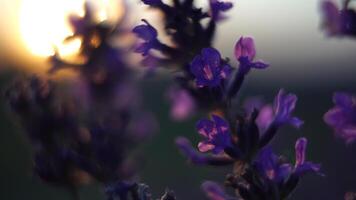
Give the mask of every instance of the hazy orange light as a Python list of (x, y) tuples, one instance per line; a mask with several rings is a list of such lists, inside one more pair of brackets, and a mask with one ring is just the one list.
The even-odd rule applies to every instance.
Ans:
[[(54, 53), (54, 46), (58, 49), (60, 55), (65, 56), (74, 54), (79, 50), (80, 44), (80, 40), (74, 40), (68, 43), (63, 43), (64, 39), (73, 34), (67, 20), (68, 15), (71, 14), (83, 15), (84, 13), (83, 5), (86, 0), (22, 0), (20, 7), (20, 15), (19, 20), (20, 32), (22, 39), (26, 46), (32, 54), (42, 57), (48, 57)], [(93, 4), (98, 21), (102, 21), (119, 17), (123, 12), (120, 8), (118, 1), (112, 0), (89, 0), (89, 2)]]

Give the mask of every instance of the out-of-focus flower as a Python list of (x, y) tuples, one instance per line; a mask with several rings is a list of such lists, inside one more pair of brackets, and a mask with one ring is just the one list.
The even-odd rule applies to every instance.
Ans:
[(262, 133), (266, 131), (266, 130), (272, 122), (274, 118), (274, 114), (272, 106), (269, 104), (265, 104), (261, 98), (257, 97), (252, 97), (245, 100), (243, 106), (247, 116), (251, 116), (251, 114), (255, 111), (253, 110), (258, 110), (258, 116), (256, 119), (256, 123), (259, 129), (260, 133)]
[(191, 63), (190, 68), (191, 73), (195, 76), (196, 83), (198, 87), (216, 87), (220, 85), (221, 81), (225, 79), (230, 75), (231, 71), (231, 67), (229, 65), (221, 63), (221, 56), (219, 52), (215, 49), (211, 48), (206, 48), (202, 50), (201, 55), (196, 56)]
[(356, 35), (356, 13), (353, 9), (349, 8), (349, 0), (345, 0), (345, 3), (344, 3), (342, 8), (340, 9), (334, 1), (326, 0), (328, 1), (323, 1), (321, 5), (321, 9), (323, 16), (323, 28), (326, 29), (328, 35), (333, 36), (350, 36), (355, 37)]
[(196, 109), (196, 105), (195, 101), (191, 95), (185, 89), (171, 88), (169, 91), (168, 97), (172, 105), (171, 106), (171, 110), (170, 112), (172, 119), (179, 121), (184, 120), (188, 118), (194, 113)]
[(222, 12), (225, 12), (229, 10), (233, 7), (233, 4), (230, 2), (225, 2), (217, 0), (210, 0), (210, 7), (211, 11), (210, 12), (212, 19), (216, 21), (221, 20), (225, 18), (226, 17), (222, 15)]
[(133, 34), (134, 32), (137, 36), (137, 37), (141, 38), (144, 42), (140, 44), (136, 47), (135, 52), (140, 53), (144, 56), (148, 55), (149, 50), (152, 49), (156, 48), (156, 47), (158, 43), (157, 38), (158, 34), (156, 29), (150, 24), (145, 20), (141, 20), (146, 24), (136, 26), (133, 30)]
[(299, 118), (292, 116), (292, 114), (294, 111), (297, 100), (297, 96), (293, 94), (286, 94), (284, 90), (282, 88), (278, 93), (275, 99), (273, 107), (275, 117), (273, 122), (279, 125), (289, 124), (297, 128), (301, 127), (303, 123)]
[(353, 142), (356, 138), (356, 97), (350, 94), (342, 92), (338, 92), (334, 94), (333, 99), (335, 106), (328, 111), (324, 116), (324, 120), (329, 126), (333, 128), (336, 136), (342, 138), (348, 143)]
[(259, 61), (253, 62), (256, 53), (254, 41), (251, 37), (241, 37), (238, 41), (235, 46), (235, 55), (236, 59), (240, 62), (240, 70), (245, 74), (249, 72), (251, 68), (259, 69), (263, 69), (268, 67), (269, 65), (263, 61)]
[(147, 5), (154, 6), (162, 4), (162, 1), (160, 0), (142, 0), (143, 3)]
[(230, 147), (231, 147), (232, 143), (232, 138), (231, 137), (228, 123), (222, 118), (216, 115), (212, 115), (212, 120), (207, 119), (203, 119), (197, 122), (196, 128), (199, 134), (203, 136), (205, 140), (199, 143), (198, 146), (199, 150), (202, 152), (212, 151), (214, 154), (218, 154), (222, 152), (225, 148)]

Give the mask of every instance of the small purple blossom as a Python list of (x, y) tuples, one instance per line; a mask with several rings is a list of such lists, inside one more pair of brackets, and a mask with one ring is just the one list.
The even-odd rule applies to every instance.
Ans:
[(321, 6), (321, 10), (323, 15), (323, 28), (326, 29), (328, 35), (333, 36), (342, 36), (346, 35), (351, 36), (356, 36), (356, 12), (348, 7), (348, 5), (350, 1), (346, 0), (342, 8), (341, 9), (337, 6), (335, 2), (331, 1), (326, 1), (322, 2)]
[(222, 63), (221, 55), (216, 49), (212, 48), (206, 48), (202, 50), (201, 55), (197, 55), (193, 60), (190, 65), (190, 69), (191, 73), (195, 76), (196, 83), (198, 87), (216, 87), (220, 85), (222, 80), (226, 79), (230, 75), (231, 71), (231, 67), (227, 64)]
[(139, 25), (134, 28), (133, 31), (137, 36), (138, 37), (145, 41), (141, 43), (140, 43), (135, 50), (135, 52), (140, 53), (145, 56), (146, 55), (147, 55), (150, 50), (150, 49), (154, 48), (157, 42), (157, 38), (158, 34), (156, 29), (149, 23), (145, 20), (143, 19), (142, 21), (146, 24)]
[(320, 174), (320, 164), (316, 164), (308, 161), (306, 161), (306, 152), (307, 144), (308, 142), (306, 138), (300, 138), (296, 141), (295, 146), (296, 159), (294, 167), (294, 173), (299, 176), (301, 176), (307, 173), (311, 172)]
[(261, 98), (257, 97), (252, 97), (245, 100), (243, 106), (246, 113), (248, 117), (251, 116), (251, 115), (255, 109), (259, 111), (258, 116), (256, 119), (256, 123), (258, 127), (260, 132), (264, 132), (272, 122), (274, 118), (274, 114), (272, 106), (268, 104), (265, 104)]
[[(312, 173), (322, 175), (320, 172), (320, 165), (305, 160), (305, 153), (307, 144), (307, 140), (305, 138), (301, 138), (296, 141), (295, 147), (296, 155), (296, 161), (294, 165), (286, 161), (285, 157), (275, 155), (271, 148), (267, 147), (261, 150), (257, 158), (252, 165), (253, 170), (248, 169), (243, 177), (248, 183), (248, 185), (236, 185), (236, 186), (244, 199), (249, 199), (250, 195), (256, 195), (260, 197), (259, 199), (267, 199), (272, 196), (272, 199), (286, 199), (295, 189), (303, 176), (308, 173)], [(234, 179), (231, 180), (234, 184)], [(255, 177), (252, 180), (251, 177)]]
[(222, 152), (225, 148), (230, 147), (232, 144), (230, 132), (228, 123), (222, 118), (216, 115), (212, 115), (212, 120), (207, 119), (203, 119), (197, 122), (196, 128), (200, 135), (201, 135), (206, 139), (200, 143), (199, 142), (198, 147), (201, 152), (206, 152), (211, 150), (214, 154), (218, 154)]
[(303, 121), (296, 117), (292, 116), (292, 114), (294, 111), (297, 100), (297, 96), (294, 94), (288, 93), (290, 94), (286, 94), (284, 90), (282, 88), (278, 93), (275, 99), (273, 107), (275, 117), (273, 122), (277, 124), (275, 125), (280, 125), (289, 124), (297, 128), (301, 127), (303, 123)]
[(225, 17), (220, 13), (230, 10), (233, 6), (234, 5), (230, 2), (225, 2), (217, 0), (210, 0), (211, 16), (214, 21), (218, 21), (224, 19)]
[(206, 157), (199, 152), (193, 147), (191, 143), (188, 139), (183, 137), (180, 137), (176, 139), (175, 142), (177, 146), (180, 150), (183, 155), (188, 158), (191, 163), (198, 164), (206, 164), (207, 162), (207, 161)]
[(343, 139), (348, 143), (355, 141), (356, 137), (356, 97), (350, 94), (341, 92), (334, 93), (333, 100), (335, 106), (328, 111), (324, 116), (324, 120), (328, 125), (334, 129), (335, 135)]
[(328, 1), (324, 1), (323, 3), (322, 1), (321, 8), (322, 13), (324, 16), (323, 27), (326, 29), (328, 34), (331, 35), (335, 35), (340, 33), (340, 12), (337, 6), (334, 2)]
[(173, 88), (169, 90), (169, 92), (168, 97), (172, 104), (170, 113), (172, 118), (173, 119), (179, 121), (189, 118), (195, 111), (196, 109), (196, 105), (195, 101), (191, 95), (190, 96), (189, 92), (184, 89)]
[(241, 37), (238, 41), (235, 46), (235, 55), (236, 59), (240, 62), (240, 69), (245, 75), (249, 72), (251, 68), (259, 69), (263, 69), (268, 67), (269, 65), (263, 61), (259, 60), (260, 61), (253, 61), (255, 57), (256, 53), (255, 46), (253, 38), (249, 37)]
[(190, 162), (197, 165), (205, 165), (207, 164), (217, 166), (233, 164), (233, 160), (230, 157), (223, 154), (218, 155), (204, 154), (196, 150), (188, 139), (184, 137), (178, 137), (175, 141), (176, 144), (179, 149), (184, 156), (187, 157)]
[(307, 138), (300, 138), (296, 141), (295, 146), (296, 160), (294, 166), (294, 168), (290, 163), (286, 163), (282, 158), (275, 155), (272, 150), (268, 146), (261, 151), (257, 160), (257, 164), (262, 172), (268, 179), (273, 180), (277, 182), (284, 182), (292, 175), (300, 177), (307, 173), (311, 172), (319, 174), (320, 170), (320, 164), (316, 164), (305, 160), (306, 156), (305, 154), (307, 145)]

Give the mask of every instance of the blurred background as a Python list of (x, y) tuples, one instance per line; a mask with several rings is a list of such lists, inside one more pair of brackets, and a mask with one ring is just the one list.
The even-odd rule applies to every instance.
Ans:
[[(233, 58), (233, 44), (242, 35), (254, 36), (258, 53), (258, 57), (270, 63), (271, 67), (264, 71), (254, 71), (248, 78), (241, 94), (241, 99), (250, 96), (263, 95), (270, 103), (280, 87), (298, 95), (299, 99), (295, 114), (305, 120), (305, 124), (301, 130), (283, 129), (273, 144), (278, 152), (285, 155), (293, 161), (294, 157), (294, 141), (301, 136), (305, 136), (310, 140), (308, 150), (309, 159), (322, 164), (325, 177), (309, 176), (303, 180), (292, 199), (343, 199), (344, 194), (349, 191), (356, 191), (356, 156), (356, 145), (347, 145), (333, 136), (332, 131), (322, 122), (322, 116), (332, 105), (331, 98), (334, 91), (342, 90), (356, 93), (356, 40), (345, 38), (328, 38), (320, 28), (321, 18), (319, 10), (320, 0), (236, 0), (234, 9), (228, 13), (229, 19), (220, 24), (214, 46), (223, 52), (224, 56)], [(81, 13), (83, 0), (0, 0), (0, 70), (7, 68), (18, 68), (33, 73), (44, 73), (48, 68), (47, 57), (53, 54), (52, 46), (58, 46), (62, 55), (71, 55), (78, 47), (78, 43), (74, 42), (62, 46), (61, 42), (70, 32), (65, 16), (71, 12)], [(142, 148), (146, 158), (141, 173), (141, 180), (150, 185), (153, 193), (158, 196), (167, 187), (175, 190), (179, 199), (202, 199), (203, 195), (199, 188), (202, 180), (214, 180), (222, 182), (229, 169), (198, 167), (188, 165), (173, 144), (175, 138), (180, 135), (188, 136), (196, 143), (200, 139), (193, 126), (198, 117), (186, 122), (177, 123), (169, 119), (169, 106), (164, 96), (169, 80), (166, 76), (160, 78), (144, 80), (142, 84), (145, 105), (157, 114), (160, 124), (160, 132), (151, 142)], [(1, 98), (0, 117), (0, 199), (8, 200), (27, 199), (70, 199), (70, 195), (63, 190), (46, 185), (32, 175), (30, 146), (19, 126), (9, 116), (9, 111), (3, 98)], [(138, 0), (129, 0), (129, 12), (134, 13), (130, 22), (135, 25), (143, 18), (151, 19), (154, 23), (159, 23), (159, 18)], [(106, 19), (113, 19), (124, 13), (117, 0), (91, 0), (98, 4), (99, 18)], [(103, 199), (103, 192), (96, 185), (82, 188), (81, 193), (82, 199), (91, 200)], [(4, 88), (11, 78), (11, 74), (1, 74), (0, 88)], [(206, 5), (206, 0), (200, 0), (200, 5)]]

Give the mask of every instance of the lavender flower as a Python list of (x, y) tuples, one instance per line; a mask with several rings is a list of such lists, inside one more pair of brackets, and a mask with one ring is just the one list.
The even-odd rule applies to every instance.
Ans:
[(137, 48), (136, 47), (135, 52), (140, 53), (144, 56), (148, 55), (149, 50), (152, 49), (157, 48), (156, 45), (158, 44), (157, 39), (158, 34), (155, 28), (149, 24), (146, 20), (142, 20), (145, 24), (137, 26), (133, 29), (133, 34), (134, 32), (137, 36), (138, 37), (144, 40), (144, 43), (139, 44)]
[(205, 87), (203, 86), (211, 87), (215, 87), (219, 86), (222, 80), (227, 78), (230, 74), (231, 72), (231, 68), (229, 65), (221, 63), (221, 58), (220, 54), (216, 49), (210, 48), (206, 48), (202, 50), (202, 54), (195, 57), (193, 61), (191, 63), (190, 70), (192, 74), (196, 77), (196, 83), (198, 87)]
[(258, 158), (253, 164), (251, 169), (247, 169), (246, 173), (242, 175), (242, 180), (232, 176), (228, 177), (229, 184), (239, 192), (242, 198), (247, 199), (282, 199), (287, 198), (296, 187), (303, 176), (307, 173), (315, 173), (320, 175), (320, 165), (305, 161), (305, 153), (307, 141), (304, 137), (297, 140), (295, 148), (296, 152), (296, 162), (294, 167), (289, 163), (288, 163), (281, 157), (276, 156), (269, 147), (263, 149), (259, 154)]
[(274, 119), (274, 123), (278, 124), (280, 127), (280, 125), (289, 124), (297, 128), (298, 128), (304, 123), (299, 118), (291, 116), (294, 111), (297, 100), (297, 96), (293, 94), (286, 94), (284, 90), (282, 88), (278, 93), (275, 99), (274, 104), (274, 108), (273, 106), (275, 118)]
[(249, 72), (251, 68), (262, 69), (269, 67), (267, 66), (269, 65), (262, 61), (259, 61), (253, 62), (256, 53), (254, 41), (252, 38), (248, 37), (241, 37), (238, 41), (235, 46), (235, 55), (236, 59), (240, 62), (240, 70), (245, 74)]
[(229, 131), (229, 127), (226, 121), (222, 118), (216, 115), (212, 115), (212, 119), (213, 120), (203, 119), (197, 122), (196, 128), (200, 135), (202, 135), (205, 139), (205, 140), (199, 143), (198, 146), (199, 150), (202, 152), (212, 151), (214, 154), (218, 154), (222, 152), (225, 148), (229, 147), (232, 145), (231, 138)]
[(324, 116), (324, 121), (335, 131), (335, 135), (343, 139), (348, 143), (353, 142), (356, 138), (356, 98), (350, 94), (341, 92), (334, 93), (333, 99), (335, 106), (328, 111)]
[[(267, 107), (265, 112), (267, 113), (265, 120), (265, 122), (270, 122), (268, 127), (262, 136), (260, 143), (260, 146), (264, 146), (268, 143), (270, 142), (277, 132), (278, 128), (284, 125), (290, 125), (297, 128), (301, 127), (303, 123), (303, 121), (296, 117), (292, 116), (292, 114), (294, 111), (297, 100), (297, 96), (293, 94), (286, 94), (283, 89), (281, 89), (275, 98), (273, 108), (273, 116), (274, 116), (272, 121), (271, 123), (270, 116), (270, 108)], [(264, 122), (259, 122), (262, 123)]]
[(169, 91), (168, 97), (171, 103), (172, 103), (171, 108), (170, 115), (171, 113), (171, 118), (177, 121), (185, 120), (186, 119), (193, 115), (196, 109), (196, 104), (194, 99), (193, 98), (186, 90), (177, 88), (171, 88)]
[(350, 0), (344, 0), (343, 6), (341, 9), (332, 1), (323, 1), (321, 5), (321, 9), (323, 14), (323, 28), (326, 29), (328, 35), (333, 36), (349, 36), (354, 37), (356, 34), (356, 12), (350, 8), (349, 7)]
[(180, 137), (175, 140), (175, 142), (177, 146), (185, 157), (187, 157), (190, 162), (197, 165), (212, 165), (217, 166), (224, 165), (228, 165), (233, 163), (233, 161), (230, 157), (223, 154), (215, 155), (207, 155), (200, 152), (196, 150), (188, 139), (183, 137)]
[(256, 53), (255, 45), (253, 39), (249, 37), (241, 37), (237, 42), (235, 46), (235, 57), (239, 62), (240, 63), (238, 71), (236, 72), (234, 76), (235, 76), (230, 82), (228, 90), (228, 97), (232, 98), (236, 95), (241, 87), (245, 77), (252, 68), (259, 69), (264, 69), (270, 66), (266, 63), (262, 61), (253, 61), (255, 57)]
[(221, 20), (225, 18), (221, 13), (230, 10), (233, 6), (234, 5), (230, 2), (224, 2), (217, 0), (210, 0), (211, 15), (212, 19), (216, 21)]

